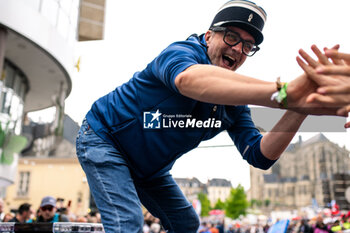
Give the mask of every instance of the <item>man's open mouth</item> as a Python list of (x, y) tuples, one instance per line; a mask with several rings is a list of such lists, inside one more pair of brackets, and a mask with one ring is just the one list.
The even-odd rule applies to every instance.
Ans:
[(232, 57), (225, 55), (223, 55), (222, 58), (225, 65), (229, 67), (233, 67), (236, 62), (236, 61), (237, 60)]

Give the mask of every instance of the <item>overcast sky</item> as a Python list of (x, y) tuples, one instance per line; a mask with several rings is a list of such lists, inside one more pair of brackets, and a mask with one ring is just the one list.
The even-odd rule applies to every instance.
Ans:
[[(87, 42), (78, 42), (75, 53), (77, 58), (81, 56), (81, 71), (73, 73), (73, 89), (66, 101), (66, 113), (80, 124), (86, 113), (96, 99), (106, 94), (131, 78), (134, 72), (141, 70), (168, 45), (175, 41), (185, 39), (193, 33), (201, 34), (207, 30), (217, 10), (227, 0), (179, 0), (175, 1), (165, 0), (143, 0), (123, 1), (107, 0), (105, 24), (105, 39), (101, 41)], [(299, 47), (308, 51), (313, 42), (321, 48), (339, 43), (341, 51), (350, 52), (350, 0), (285, 0), (281, 1), (271, 0), (257, 0), (256, 3), (264, 8), (267, 13), (267, 20), (264, 30), (265, 41), (260, 45), (261, 49), (253, 58), (248, 58), (246, 62), (237, 72), (254, 77), (270, 81), (275, 81), (277, 76), (281, 76), (282, 81), (289, 81), (298, 76), (302, 72), (295, 60)], [(231, 180), (234, 187), (240, 182), (245, 188), (249, 188), (249, 168), (246, 162), (241, 159), (239, 154), (228, 137), (222, 134), (213, 141), (200, 145), (203, 146), (182, 157), (175, 165), (172, 172), (175, 177), (196, 177), (205, 183), (208, 178), (225, 178)], [(325, 133), (327, 137), (342, 146), (346, 145), (349, 150), (349, 132), (345, 133)], [(303, 134), (305, 139), (315, 135), (315, 133)], [(209, 145), (225, 145), (225, 147), (202, 147)]]

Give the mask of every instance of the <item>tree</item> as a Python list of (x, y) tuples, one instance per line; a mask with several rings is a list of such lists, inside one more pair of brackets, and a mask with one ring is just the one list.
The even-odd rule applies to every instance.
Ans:
[(265, 199), (264, 203), (266, 208), (267, 207), (270, 205), (271, 201), (269, 199)]
[(220, 198), (219, 198), (216, 203), (214, 207), (214, 209), (218, 209), (223, 210), (225, 209), (225, 202), (222, 202)]
[(201, 205), (201, 216), (208, 216), (209, 214), (210, 208), (211, 210), (210, 206), (210, 202), (206, 194), (204, 193), (199, 193), (198, 196), (198, 200), (200, 201)]
[(256, 203), (257, 207), (260, 208), (262, 206), (263, 202), (261, 200), (257, 200)]
[(255, 199), (251, 199), (250, 204), (253, 209), (256, 205), (257, 201), (256, 199)]
[(230, 217), (231, 218), (236, 219), (241, 215), (246, 215), (246, 211), (249, 206), (249, 202), (247, 201), (245, 192), (243, 187), (239, 184), (236, 188), (232, 188), (229, 196), (226, 202), (226, 216)]

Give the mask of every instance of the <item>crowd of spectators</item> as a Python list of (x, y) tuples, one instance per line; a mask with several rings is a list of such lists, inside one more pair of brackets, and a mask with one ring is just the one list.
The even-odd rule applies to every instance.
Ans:
[[(285, 232), (288, 233), (350, 233), (350, 214), (343, 214), (343, 215), (324, 218), (322, 215), (318, 215), (310, 219), (304, 218), (296, 220), (290, 219)], [(273, 224), (229, 224), (224, 232), (225, 233), (267, 233)], [(206, 228), (202, 228), (202, 232), (200, 229), (197, 233), (214, 233), (218, 232), (208, 227)], [(209, 224), (203, 223), (202, 227)], [(273, 233), (280, 232), (275, 230), (274, 230)]]
[(23, 223), (46, 222), (70, 222), (93, 223), (101, 223), (101, 218), (99, 212), (91, 212), (85, 215), (77, 215), (71, 212), (69, 206), (58, 205), (58, 200), (51, 196), (47, 196), (42, 199), (39, 208), (35, 211), (30, 203), (23, 203), (19, 206), (17, 210), (13, 210), (12, 212), (4, 213), (3, 209), (4, 205), (4, 201), (0, 198), (0, 222), (14, 222)]
[(350, 232), (350, 215), (348, 214), (344, 214), (342, 215), (324, 218), (321, 214), (311, 219), (302, 219), (298, 221), (291, 221), (289, 225), (288, 226), (287, 233), (331, 233), (335, 232), (340, 233)]
[[(0, 222), (17, 222), (21, 223), (44, 222), (69, 222), (92, 223), (101, 223), (101, 215), (97, 212), (91, 212), (85, 215), (77, 215), (70, 212), (69, 207), (58, 205), (58, 201), (53, 196), (45, 196), (42, 200), (38, 209), (34, 211), (30, 203), (22, 203), (15, 212), (3, 213), (4, 202), (0, 197)], [(324, 216), (319, 215), (311, 219), (302, 218), (300, 219), (290, 219), (286, 232), (287, 233), (341, 233), (350, 232), (350, 210), (349, 213), (338, 216), (324, 218)], [(218, 221), (209, 221), (203, 220), (198, 230), (198, 233), (267, 233), (273, 224), (231, 224), (233, 223), (227, 224), (222, 220)], [(144, 222), (143, 233), (166, 233), (159, 219), (153, 216), (148, 211), (144, 211)]]

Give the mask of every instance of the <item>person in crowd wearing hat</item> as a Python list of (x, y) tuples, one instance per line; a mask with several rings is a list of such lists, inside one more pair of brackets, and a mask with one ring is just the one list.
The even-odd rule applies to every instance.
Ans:
[(39, 211), (37, 219), (36, 218), (35, 222), (69, 222), (69, 221), (68, 217), (62, 214), (57, 213), (56, 203), (56, 199), (54, 197), (50, 196), (47, 196), (43, 198), (41, 202)]
[[(289, 83), (263, 81), (236, 73), (237, 69), (250, 57), (259, 51), (259, 46), (263, 40), (262, 30), (266, 20), (266, 12), (253, 2), (242, 0), (231, 0), (220, 8), (207, 32), (201, 35), (192, 35), (186, 40), (173, 43), (164, 50), (140, 72), (136, 72), (130, 80), (96, 101), (84, 119), (77, 137), (77, 156), (87, 176), (89, 186), (102, 217), (105, 233), (118, 232), (136, 233), (142, 231), (143, 219), (141, 203), (154, 216), (160, 219), (164, 229), (171, 233), (195, 233), (199, 226), (199, 219), (192, 205), (185, 197), (169, 172), (176, 160), (185, 153), (197, 147), (201, 141), (210, 139), (219, 133), (226, 130), (244, 159), (256, 168), (267, 169), (273, 165), (287, 146), (308, 114), (335, 114), (335, 109), (317, 108), (318, 105), (308, 104), (304, 101), (308, 95), (316, 90), (316, 85), (304, 74)], [(262, 135), (253, 123), (247, 104), (251, 104), (288, 109), (284, 115), (269, 133)]]
[(19, 206), (18, 211), (15, 217), (10, 220), (9, 222), (12, 222), (25, 223), (30, 220), (31, 216), (33, 213), (31, 206), (29, 203), (24, 203)]
[[(329, 49), (325, 48), (323, 53), (313, 44), (312, 49), (318, 58), (318, 61), (315, 60), (303, 50), (300, 51), (300, 55), (309, 64), (307, 64), (300, 58), (298, 58), (298, 63), (304, 70), (312, 80), (316, 82), (320, 86), (317, 90), (317, 93), (312, 93), (308, 98), (309, 103), (317, 103), (327, 107), (332, 106), (341, 106), (337, 113), (340, 115), (350, 112), (350, 54), (338, 52), (339, 46), (333, 49)], [(350, 122), (345, 124), (345, 128), (350, 128)], [(328, 58), (332, 59), (333, 63), (328, 60)]]

